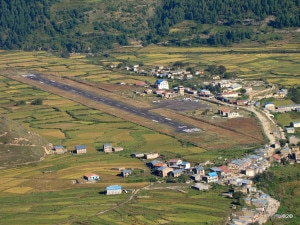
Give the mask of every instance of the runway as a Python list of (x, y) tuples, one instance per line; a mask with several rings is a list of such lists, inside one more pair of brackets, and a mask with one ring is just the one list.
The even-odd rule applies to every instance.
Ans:
[(63, 83), (48, 79), (37, 74), (27, 74), (22, 76), (36, 81), (44, 85), (52, 86), (63, 90), (89, 99), (93, 101), (105, 104), (122, 110), (136, 115), (141, 116), (148, 120), (150, 120), (155, 123), (165, 124), (175, 129), (176, 132), (183, 133), (190, 133), (197, 132), (201, 131), (201, 129), (170, 119), (154, 113), (149, 112), (148, 109), (142, 109), (131, 106), (119, 101), (114, 100), (103, 96), (98, 95), (94, 93), (77, 88)]

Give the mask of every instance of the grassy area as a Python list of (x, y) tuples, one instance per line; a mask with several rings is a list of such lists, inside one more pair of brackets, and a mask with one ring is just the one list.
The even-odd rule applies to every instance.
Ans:
[(272, 196), (279, 200), (281, 204), (277, 214), (292, 214), (294, 218), (282, 219), (272, 219), (266, 224), (290, 225), (294, 225), (299, 224), (300, 210), (300, 179), (300, 175), (299, 171), (300, 167), (299, 165), (289, 165), (285, 166), (279, 165), (281, 166), (276, 166), (271, 168), (270, 172), (273, 173), (272, 179), (260, 185), (264, 190)]
[[(68, 155), (70, 156), (53, 156), (38, 164), (0, 171), (2, 179), (1, 181), (0, 202), (2, 206), (0, 210), (0, 219), (6, 223), (15, 224), (51, 224), (55, 223), (66, 224), (75, 224), (79, 223), (96, 224), (128, 224), (137, 223), (156, 224), (162, 222), (176, 224), (223, 224), (225, 216), (230, 212), (229, 207), (231, 200), (220, 196), (220, 192), (228, 190), (226, 187), (219, 187), (207, 192), (201, 192), (190, 189), (190, 185), (185, 184), (179, 189), (185, 192), (180, 192), (175, 188), (174, 190), (166, 189), (169, 185), (162, 186), (158, 189), (140, 191), (136, 197), (128, 204), (117, 206), (130, 197), (130, 193), (114, 196), (107, 196), (103, 194), (105, 190), (105, 185), (117, 183), (127, 189), (132, 190), (147, 185), (144, 183), (126, 183), (127, 178), (123, 178), (116, 176), (116, 172), (112, 172), (111, 176), (105, 176), (103, 171), (106, 166), (110, 167), (118, 164), (118, 158), (111, 155), (100, 156), (97, 162), (90, 163), (92, 157), (85, 155), (83, 160), (79, 160), (77, 156)], [(72, 184), (71, 179), (79, 178), (86, 170), (97, 172), (100, 176), (102, 180), (98, 183), (90, 184)], [(139, 166), (143, 167), (144, 164), (135, 160), (127, 161), (127, 166), (135, 167)], [(118, 206), (106, 214), (96, 215), (98, 212)], [(42, 171), (53, 170), (51, 173), (43, 174)], [(143, 196), (149, 196), (144, 199)], [(72, 168), (68, 166), (72, 164)]]

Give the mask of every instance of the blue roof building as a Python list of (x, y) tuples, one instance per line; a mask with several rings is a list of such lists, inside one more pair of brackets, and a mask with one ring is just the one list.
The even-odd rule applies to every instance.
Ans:
[(158, 79), (157, 81), (156, 79), (155, 86), (159, 89), (169, 90), (169, 86), (168, 81), (167, 81), (163, 79)]
[(210, 172), (209, 174), (208, 172), (208, 176), (212, 177), (216, 177), (214, 176), (218, 177), (218, 174), (215, 172)]
[(106, 189), (106, 194), (108, 195), (121, 194), (122, 192), (122, 187), (119, 185), (109, 185), (111, 186), (107, 186)]
[(79, 145), (75, 146), (75, 153), (80, 154), (86, 153), (87, 149), (86, 151), (86, 145)]

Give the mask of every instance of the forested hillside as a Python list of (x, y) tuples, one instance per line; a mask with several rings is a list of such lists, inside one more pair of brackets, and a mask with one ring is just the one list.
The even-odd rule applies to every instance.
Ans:
[(59, 52), (95, 52), (121, 45), (136, 44), (163, 43), (181, 45), (228, 45), (232, 43), (238, 43), (244, 40), (259, 41), (278, 40), (285, 37), (274, 30), (299, 27), (300, 23), (299, 10), (300, 0), (253, 0), (249, 1), (229, 0), (165, 0), (161, 1), (151, 0), (134, 0), (130, 1), (114, 0), (81, 1), (59, 0), (0, 0), (0, 49), (49, 50)]
[[(195, 43), (202, 44), (226, 44), (239, 41), (245, 39), (249, 39), (253, 38), (254, 34), (261, 32), (268, 32), (275, 28), (296, 27), (300, 27), (300, 14), (299, 10), (300, 0), (287, 0), (283, 1), (277, 0), (253, 0), (249, 1), (227, 0), (212, 0), (208, 1), (204, 0), (164, 0), (162, 6), (157, 8), (156, 12), (149, 22), (149, 25), (152, 32), (148, 39), (151, 42), (159, 40), (166, 36), (170, 36), (170, 28), (179, 23), (185, 20), (194, 21), (195, 25), (190, 33)], [(210, 32), (212, 28), (206, 29), (202, 26), (204, 24), (212, 24), (218, 27), (214, 32)], [(181, 39), (183, 35), (179, 32), (175, 32), (174, 38)], [(201, 38), (201, 34), (206, 35), (206, 38)]]

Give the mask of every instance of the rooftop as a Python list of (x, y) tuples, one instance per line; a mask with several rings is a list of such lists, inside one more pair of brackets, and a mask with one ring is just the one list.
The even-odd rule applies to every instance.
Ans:
[(107, 190), (118, 190), (122, 188), (120, 185), (109, 185), (111, 186), (107, 186), (106, 189)]

